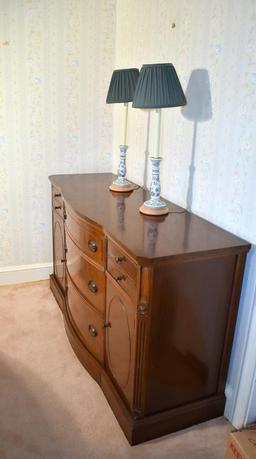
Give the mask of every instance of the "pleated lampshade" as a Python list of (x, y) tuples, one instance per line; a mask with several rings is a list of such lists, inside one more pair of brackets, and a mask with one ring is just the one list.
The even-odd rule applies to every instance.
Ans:
[(139, 70), (136, 68), (130, 68), (128, 69), (123, 69), (115, 70), (112, 75), (107, 96), (106, 102), (107, 104), (116, 103), (124, 103), (131, 102), (133, 99), (135, 89), (139, 75)]
[(161, 108), (182, 106), (186, 104), (186, 99), (180, 83), (175, 69), (173, 65), (169, 63), (164, 63), (162, 64), (146, 64), (142, 66), (133, 99), (133, 104), (131, 105), (135, 108), (148, 109), (157, 109)]

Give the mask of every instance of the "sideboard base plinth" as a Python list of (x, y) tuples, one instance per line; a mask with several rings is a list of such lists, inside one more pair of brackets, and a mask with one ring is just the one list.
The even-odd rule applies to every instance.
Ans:
[(65, 308), (65, 297), (63, 292), (59, 285), (57, 280), (55, 278), (54, 274), (51, 274), (50, 277), (50, 287), (53, 294), (62, 312), (64, 312)]

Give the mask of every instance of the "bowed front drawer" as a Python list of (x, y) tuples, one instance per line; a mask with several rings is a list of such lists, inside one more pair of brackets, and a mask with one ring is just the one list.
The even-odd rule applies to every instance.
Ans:
[(67, 231), (70, 235), (73, 240), (80, 249), (83, 252), (95, 262), (103, 266), (104, 265), (105, 243), (105, 238), (103, 233), (94, 226), (88, 223), (77, 215), (66, 204), (66, 220), (65, 222)]
[(96, 265), (90, 262), (88, 257), (75, 245), (68, 233), (66, 237), (67, 253), (67, 270), (72, 280), (82, 295), (93, 304), (103, 316), (105, 309), (105, 276), (104, 269), (100, 267), (96, 267)]
[(139, 279), (139, 275), (140, 271), (138, 265), (116, 244), (109, 240), (108, 245), (107, 268), (112, 277), (133, 300), (136, 300), (138, 293)]
[(70, 319), (74, 327), (89, 351), (102, 364), (104, 360), (104, 321), (102, 317), (84, 298), (79, 292), (68, 275), (67, 278), (68, 291), (67, 300), (67, 308)]

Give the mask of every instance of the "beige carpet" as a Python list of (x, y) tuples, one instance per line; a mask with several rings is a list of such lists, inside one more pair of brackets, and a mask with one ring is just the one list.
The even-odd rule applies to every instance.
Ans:
[(82, 458), (95, 459), (143, 458), (188, 459), (223, 459), (228, 433), (231, 427), (229, 423), (222, 418), (133, 447), (129, 446), (106, 400), (99, 387), (83, 368), (73, 353), (65, 334), (61, 314), (54, 298), (50, 292), (48, 282), (0, 287), (0, 451), (0, 459), (28, 459), (32, 458), (57, 459), (78, 459)]

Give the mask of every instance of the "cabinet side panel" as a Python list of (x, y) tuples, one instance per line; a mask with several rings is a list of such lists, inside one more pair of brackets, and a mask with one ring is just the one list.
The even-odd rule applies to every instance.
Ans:
[(65, 259), (66, 255), (65, 248), (65, 242), (64, 223), (62, 218), (54, 211), (53, 212), (52, 224), (53, 226), (53, 260), (54, 274), (55, 278), (58, 282), (63, 291), (65, 290)]
[(147, 389), (145, 413), (149, 414), (162, 410), (175, 407), (213, 395), (217, 392), (219, 375), (229, 314), (232, 289), (236, 259), (236, 255), (181, 263), (155, 267), (152, 296), (152, 324), (149, 347), (149, 363), (147, 373)]

